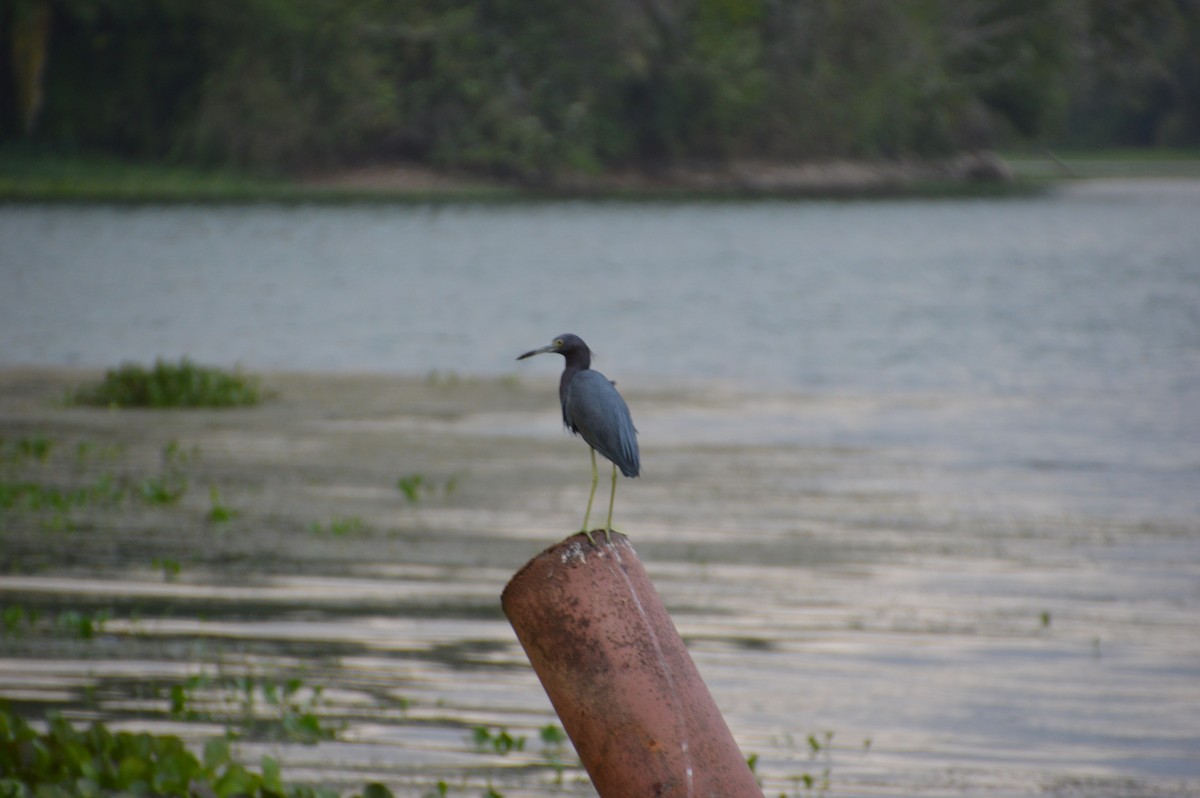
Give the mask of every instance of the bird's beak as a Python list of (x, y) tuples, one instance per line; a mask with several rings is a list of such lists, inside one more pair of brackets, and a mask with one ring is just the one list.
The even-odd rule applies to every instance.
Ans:
[(547, 353), (551, 353), (557, 351), (554, 343), (546, 346), (526, 352), (518, 357), (517, 360), (525, 359), (538, 354)]

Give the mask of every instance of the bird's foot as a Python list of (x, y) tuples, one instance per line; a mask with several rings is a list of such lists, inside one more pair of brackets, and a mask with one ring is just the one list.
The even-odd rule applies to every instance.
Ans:
[(610, 545), (612, 544), (612, 535), (615, 530), (609, 528), (605, 528), (601, 530), (591, 530), (583, 529), (579, 531), (586, 536), (590, 543), (594, 545), (598, 545), (593, 533), (596, 531), (603, 531), (605, 538), (605, 542)]

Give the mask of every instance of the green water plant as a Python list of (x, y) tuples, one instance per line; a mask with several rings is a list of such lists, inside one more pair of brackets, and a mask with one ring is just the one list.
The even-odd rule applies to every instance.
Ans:
[(564, 755), (565, 747), (569, 738), (561, 727), (553, 723), (549, 723), (539, 729), (539, 735), (542, 745), (542, 754), (553, 769), (556, 777), (555, 784), (562, 786), (565, 768)]
[(398, 478), (396, 485), (397, 489), (403, 494), (408, 502), (414, 504), (420, 501), (423, 496), (435, 496), (440, 492), (442, 496), (447, 497), (454, 493), (458, 485), (458, 478), (453, 476), (440, 485), (429, 479), (424, 474), (415, 473)]
[(180, 562), (172, 558), (154, 558), (152, 561), (152, 566), (157, 569), (161, 569), (163, 576), (164, 582), (172, 582), (177, 579), (182, 570), (182, 566)]
[(170, 715), (179, 719), (224, 722), (227, 735), (233, 737), (250, 736), (310, 744), (335, 738), (340, 728), (320, 718), (319, 709), (323, 701), (321, 686), (308, 688), (302, 680), (294, 677), (278, 681), (247, 675), (232, 677), (201, 674), (170, 686), (168, 698)]
[(90, 612), (68, 609), (46, 617), (44, 624), (42, 613), (35, 608), (31, 608), (18, 604), (10, 604), (0, 610), (0, 628), (6, 636), (17, 636), (32, 632), (55, 631), (85, 641), (94, 639), (98, 635), (103, 634), (106, 624), (112, 617), (112, 610), (102, 609)]
[(435, 786), (435, 791), (427, 792), (423, 795), (423, 798), (446, 798), (449, 792), (449, 785), (444, 779), (440, 779)]
[(110, 475), (102, 475), (91, 484), (69, 489), (53, 485), (46, 485), (24, 480), (0, 480), (0, 510), (24, 510), (33, 512), (47, 510), (65, 512), (78, 507), (119, 504), (126, 492)]
[(327, 535), (335, 537), (343, 537), (367, 534), (371, 529), (370, 525), (358, 516), (337, 517), (324, 525), (319, 522), (311, 522), (308, 528), (311, 533), (318, 536)]
[(472, 739), (476, 749), (483, 751), (489, 749), (498, 754), (505, 755), (515, 750), (520, 751), (524, 750), (526, 740), (525, 736), (514, 736), (504, 727), (499, 727), (494, 730), (483, 724), (472, 727)]
[(73, 634), (80, 640), (92, 640), (98, 634), (103, 633), (105, 625), (111, 618), (111, 612), (107, 610), (102, 610), (92, 613), (86, 613), (68, 609), (57, 616), (57, 624), (60, 629)]
[(147, 504), (164, 506), (176, 504), (187, 491), (187, 481), (183, 476), (169, 472), (160, 476), (148, 477), (138, 483), (138, 492), (140, 496)]
[(19, 456), (34, 459), (40, 462), (46, 462), (55, 443), (43, 435), (38, 434), (31, 437), (21, 438), (16, 443), (16, 451)]
[[(156, 795), (268, 798), (338, 798), (338, 792), (327, 788), (285, 784), (278, 761), (265, 755), (257, 772), (236, 761), (229, 740), (221, 736), (207, 741), (199, 758), (177, 736), (111, 731), (101, 721), (78, 729), (56, 712), (47, 713), (46, 732), (37, 731), (25, 720), (0, 702), (0, 798), (55, 798), (59, 796)], [(383, 785), (371, 782), (361, 791), (362, 798), (392, 798), (392, 793)]]
[(41, 614), (35, 609), (31, 609), (19, 604), (13, 604), (4, 607), (0, 612), (0, 626), (7, 637), (14, 637), (28, 631), (38, 620)]
[(98, 384), (79, 388), (68, 398), (75, 404), (123, 408), (221, 408), (257, 405), (264, 397), (257, 378), (243, 374), (195, 364), (185, 357), (175, 364), (158, 359), (150, 369), (134, 363), (125, 363), (115, 369), (108, 370)]
[(207, 515), (207, 520), (213, 524), (220, 524), (229, 522), (237, 512), (221, 501), (217, 486), (210, 486), (209, 494), (210, 496), (210, 508)]
[(422, 474), (417, 473), (401, 477), (397, 481), (397, 487), (411, 504), (419, 501), (425, 480)]

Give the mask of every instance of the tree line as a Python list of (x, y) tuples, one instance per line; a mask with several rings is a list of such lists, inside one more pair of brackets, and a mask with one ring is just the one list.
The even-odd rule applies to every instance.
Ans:
[(1060, 142), (1088, 146), (1197, 146), (1200, 131), (1200, 0), (482, 0), (4, 0), (0, 14), (0, 140), (29, 140), (53, 148), (263, 170), (289, 170), (397, 159), (539, 181), (560, 173), (731, 159), (886, 158), (935, 155), (1020, 142)]

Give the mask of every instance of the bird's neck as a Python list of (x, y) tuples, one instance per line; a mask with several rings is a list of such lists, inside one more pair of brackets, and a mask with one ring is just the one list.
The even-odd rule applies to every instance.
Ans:
[(568, 385), (577, 373), (589, 369), (586, 363), (581, 365), (577, 362), (570, 362), (565, 366), (560, 379), (560, 398), (565, 400)]

